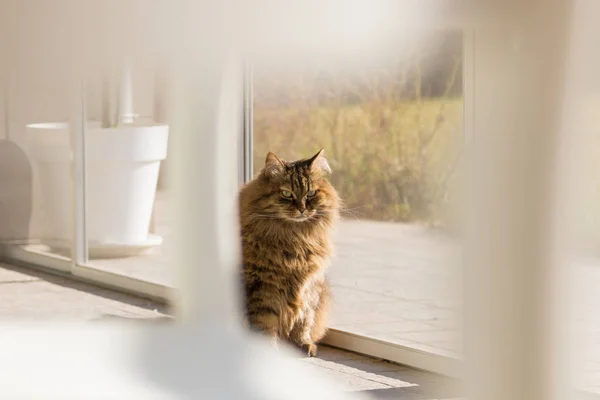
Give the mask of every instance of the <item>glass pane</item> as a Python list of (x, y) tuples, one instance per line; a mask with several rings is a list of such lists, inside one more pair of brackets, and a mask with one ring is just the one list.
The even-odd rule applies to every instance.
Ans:
[(169, 130), (164, 118), (164, 90), (161, 72), (154, 61), (137, 58), (128, 65), (123, 64), (111, 75), (97, 76), (88, 80), (88, 122), (86, 132), (86, 189), (87, 212), (86, 223), (89, 265), (99, 268), (162, 284), (171, 284), (172, 276), (167, 249), (169, 245), (169, 221), (167, 215), (166, 162)]
[[(116, 14), (109, 4), (96, 2), (88, 8), (88, 22), (94, 35), (89, 41), (90, 49), (86, 85), (87, 126), (85, 138), (86, 156), (85, 164), (86, 180), (86, 234), (88, 253), (88, 266), (161, 284), (172, 284), (172, 271), (168, 255), (170, 229), (167, 216), (166, 162), (168, 146), (169, 128), (166, 122), (166, 78), (170, 61), (166, 53), (168, 24), (159, 22), (169, 9), (167, 3), (138, 4), (126, 3), (124, 12)], [(130, 15), (136, 15), (136, 24), (131, 24)]]
[(452, 233), (454, 228), (452, 207), (455, 171), (463, 143), (462, 66), (463, 62), (462, 33), (458, 31), (420, 31), (393, 38), (360, 53), (339, 51), (336, 55), (308, 54), (286, 54), (276, 59), (256, 61), (254, 84), (254, 168), (258, 173), (264, 166), (266, 154), (270, 151), (289, 161), (310, 157), (323, 147), (333, 172), (330, 179), (343, 201), (342, 217), (335, 241), (335, 256), (329, 273), (333, 287), (334, 307), (331, 319), (331, 327), (437, 353), (456, 355), (461, 351), (456, 313), (460, 306), (459, 287), (451, 283), (461, 278), (458, 260), (459, 248)]
[[(75, 107), (80, 83), (75, 77), (71, 69), (73, 61), (68, 49), (73, 45), (67, 29), (59, 29), (60, 13), (51, 4), (41, 3), (37, 9), (19, 5), (7, 9), (2, 27), (11, 34), (2, 37), (7, 39), (3, 52), (2, 75), (3, 85), (0, 133), (0, 222), (0, 241), (16, 254), (24, 252), (69, 258), (71, 254), (73, 226), (73, 197), (70, 129), (69, 121), (77, 111)], [(8, 45), (8, 38), (19, 38), (18, 46)]]

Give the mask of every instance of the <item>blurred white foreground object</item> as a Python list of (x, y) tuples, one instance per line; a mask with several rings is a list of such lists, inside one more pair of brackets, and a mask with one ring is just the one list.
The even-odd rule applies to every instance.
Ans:
[(12, 323), (0, 325), (0, 350), (2, 367), (0, 377), (0, 396), (4, 399), (98, 399), (148, 400), (159, 399), (286, 399), (293, 400), (362, 398), (356, 395), (345, 395), (341, 389), (306, 371), (301, 362), (277, 354), (262, 340), (228, 334), (220, 327), (211, 328), (207, 326), (200, 330), (165, 326), (141, 328), (92, 324), (65, 324), (45, 325)]
[(474, 99), (475, 113), (473, 117), (474, 133), (469, 174), (472, 178), (467, 209), (469, 237), (466, 244), (465, 287), (465, 358), (469, 381), (467, 397), (473, 400), (543, 400), (575, 398), (569, 387), (564, 341), (557, 332), (561, 321), (558, 306), (562, 298), (556, 290), (562, 284), (554, 253), (552, 229), (556, 171), (554, 167), (564, 102), (564, 80), (570, 24), (571, 0), (538, 1), (534, 0), (508, 1), (489, 1), (492, 23), (474, 30)]

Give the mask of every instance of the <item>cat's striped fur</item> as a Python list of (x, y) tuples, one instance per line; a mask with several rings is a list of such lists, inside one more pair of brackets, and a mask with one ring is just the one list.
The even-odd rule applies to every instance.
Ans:
[(331, 230), (338, 217), (340, 200), (335, 190), (327, 179), (330, 169), (322, 150), (312, 158), (291, 162), (282, 161), (273, 152), (267, 155), (265, 166), (258, 176), (242, 188), (240, 194), (240, 210), (246, 314), (247, 320), (251, 327), (269, 335), (273, 341), (288, 340), (300, 346), (311, 356), (316, 355), (317, 348), (316, 343), (326, 334), (330, 297), (330, 290), (325, 273), (332, 251)]

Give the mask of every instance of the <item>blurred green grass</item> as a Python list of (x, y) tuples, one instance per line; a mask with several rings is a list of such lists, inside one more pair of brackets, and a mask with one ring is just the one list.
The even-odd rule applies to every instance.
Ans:
[(305, 158), (324, 147), (333, 171), (331, 180), (343, 199), (347, 210), (343, 217), (391, 221), (439, 223), (446, 219), (449, 194), (453, 185), (452, 181), (463, 143), (463, 102), (461, 97), (443, 97), (430, 99), (400, 100), (390, 98), (372, 98), (357, 104), (319, 105), (264, 106), (257, 102), (254, 109), (254, 171), (262, 169), (266, 153), (271, 150), (286, 160)]

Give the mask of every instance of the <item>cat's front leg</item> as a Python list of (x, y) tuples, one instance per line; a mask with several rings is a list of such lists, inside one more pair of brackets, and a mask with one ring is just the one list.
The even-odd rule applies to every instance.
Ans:
[(311, 357), (317, 356), (317, 346), (312, 339), (312, 334), (311, 336), (315, 315), (314, 310), (310, 309), (304, 309), (301, 318), (296, 324), (290, 335), (291, 340), (299, 346), (305, 354)]
[(311, 333), (314, 325), (315, 313), (313, 309), (305, 310), (304, 322), (302, 332), (302, 348), (309, 357), (315, 357), (317, 354), (317, 345), (313, 342)]
[(318, 346), (314, 343), (309, 343), (307, 344), (303, 344), (301, 347), (302, 351), (310, 357), (316, 357), (318, 353)]

